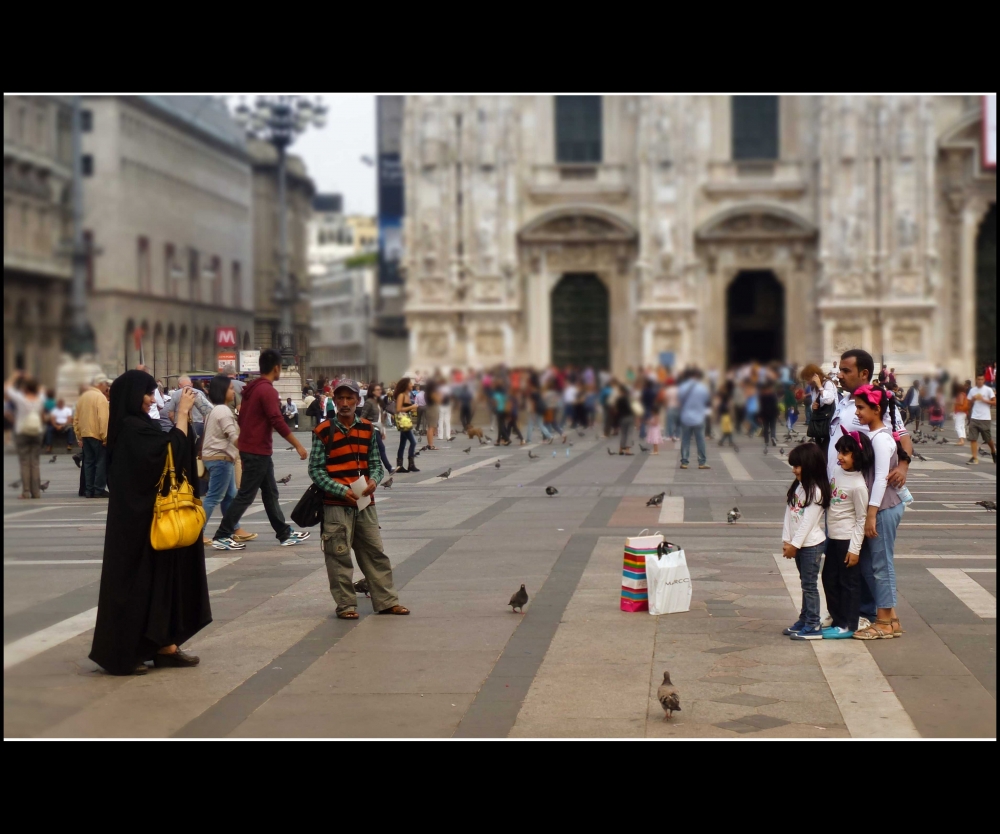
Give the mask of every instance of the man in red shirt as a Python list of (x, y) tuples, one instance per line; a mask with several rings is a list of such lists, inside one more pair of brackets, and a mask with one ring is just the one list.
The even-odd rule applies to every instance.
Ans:
[(273, 385), (281, 376), (281, 356), (275, 349), (262, 350), (259, 360), (260, 377), (250, 382), (244, 387), (239, 417), (240, 434), (237, 443), (243, 468), (239, 492), (231, 504), (213, 538), (212, 547), (221, 550), (242, 550), (247, 545), (232, 538), (242, 516), (255, 499), (259, 489), (268, 519), (281, 546), (293, 546), (308, 538), (309, 532), (296, 532), (286, 523), (278, 501), (279, 495), (274, 474), (272, 454), (272, 432), (276, 431), (293, 445), (302, 460), (308, 459), (308, 452), (296, 438), (282, 416), (278, 394)]

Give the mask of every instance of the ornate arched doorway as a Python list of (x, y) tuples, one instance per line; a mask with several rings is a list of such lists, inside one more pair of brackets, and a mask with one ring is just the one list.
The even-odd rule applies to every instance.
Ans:
[(743, 270), (738, 273), (727, 289), (727, 357), (729, 366), (742, 364), (749, 361), (767, 362), (785, 359), (785, 335), (784, 290), (772, 270)]
[(551, 362), (558, 367), (574, 366), (580, 368), (590, 367), (600, 371), (610, 368), (610, 302), (607, 288), (595, 273), (566, 273), (558, 282), (552, 292), (551, 301)]

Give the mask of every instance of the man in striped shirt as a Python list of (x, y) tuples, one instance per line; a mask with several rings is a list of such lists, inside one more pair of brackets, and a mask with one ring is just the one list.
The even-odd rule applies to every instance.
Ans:
[[(321, 538), (331, 591), (337, 606), (337, 617), (343, 619), (358, 619), (356, 591), (353, 582), (353, 566), (349, 552), (353, 549), (360, 569), (368, 583), (374, 610), (379, 614), (407, 615), (410, 611), (399, 604), (393, 584), (390, 560), (384, 552), (373, 495), (384, 474), (373, 424), (355, 414), (360, 395), (360, 385), (350, 378), (338, 381), (333, 394), (336, 416), (324, 420), (315, 428), (308, 469), (311, 480), (324, 491), (324, 515)], [(371, 497), (372, 502), (359, 510), (359, 498), (349, 485), (364, 477), (366, 485), (361, 497)]]

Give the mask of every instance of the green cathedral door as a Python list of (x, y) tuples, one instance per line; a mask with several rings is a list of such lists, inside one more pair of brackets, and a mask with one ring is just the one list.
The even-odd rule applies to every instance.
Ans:
[(571, 273), (564, 275), (553, 290), (551, 300), (551, 362), (560, 368), (570, 365), (580, 368), (589, 367), (603, 371), (610, 367), (609, 344), (609, 297), (607, 288), (596, 275), (589, 273)]

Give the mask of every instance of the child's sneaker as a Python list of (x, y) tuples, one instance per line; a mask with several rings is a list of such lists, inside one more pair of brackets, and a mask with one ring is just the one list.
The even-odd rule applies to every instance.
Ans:
[(833, 626), (833, 620), (832, 616), (828, 615), (821, 621), (820, 627), (824, 630)]
[(784, 629), (782, 632), (783, 635), (790, 636), (799, 632), (805, 627), (805, 623), (803, 621), (799, 620), (792, 625)]
[(822, 628), (822, 639), (843, 639), (853, 637), (853, 632), (847, 628), (839, 627)]
[(823, 639), (823, 631), (818, 627), (810, 628), (806, 627), (796, 633), (791, 634), (790, 636), (792, 640), (818, 640)]

